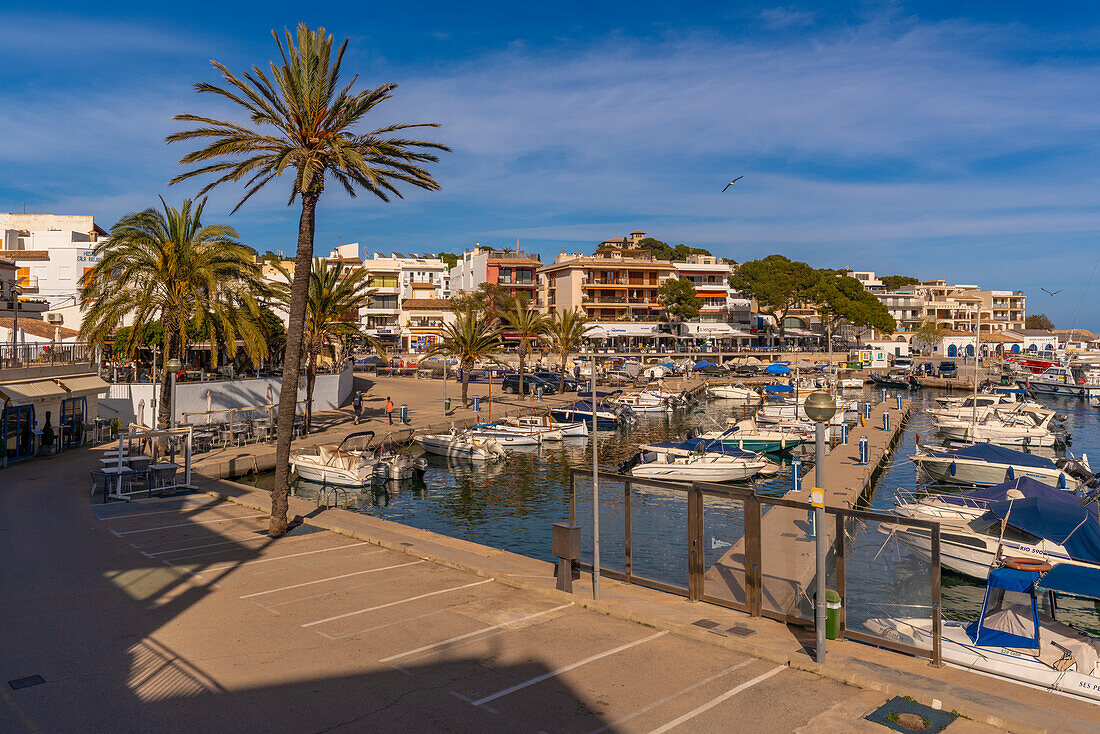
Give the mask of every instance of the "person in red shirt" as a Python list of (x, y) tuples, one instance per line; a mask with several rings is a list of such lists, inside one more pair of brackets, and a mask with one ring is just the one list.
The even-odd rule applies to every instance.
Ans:
[(389, 420), (389, 424), (393, 425), (393, 415), (394, 405), (390, 397), (387, 395), (385, 406), (385, 411)]

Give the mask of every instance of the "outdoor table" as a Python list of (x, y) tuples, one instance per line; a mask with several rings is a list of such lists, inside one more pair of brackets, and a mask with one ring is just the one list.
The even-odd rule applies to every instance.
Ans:
[(113, 477), (115, 484), (115, 490), (114, 495), (122, 497), (121, 492), (122, 481), (124, 477), (130, 477), (138, 473), (128, 467), (123, 467), (120, 469), (117, 467), (106, 467), (102, 470), (109, 480)]
[[(116, 453), (116, 456), (101, 458), (100, 463), (107, 467), (116, 466), (120, 463)], [(129, 463), (130, 458), (124, 455), (121, 459), (121, 463), (125, 465)]]
[(169, 462), (159, 462), (161, 463), (151, 464), (148, 468), (151, 478), (149, 485), (150, 490), (169, 488), (175, 486), (174, 479), (179, 467), (177, 464)]

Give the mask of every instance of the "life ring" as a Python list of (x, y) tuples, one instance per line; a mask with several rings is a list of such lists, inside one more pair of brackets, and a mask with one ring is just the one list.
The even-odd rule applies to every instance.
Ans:
[(1080, 377), (1079, 379), (1078, 377), (1078, 384), (1080, 385), (1084, 385), (1085, 383), (1085, 379), (1084, 377)]
[(1049, 563), (1040, 560), (1018, 557), (1011, 557), (1003, 560), (1003, 565), (1014, 570), (1042, 573), (1049, 571), (1053, 567)]

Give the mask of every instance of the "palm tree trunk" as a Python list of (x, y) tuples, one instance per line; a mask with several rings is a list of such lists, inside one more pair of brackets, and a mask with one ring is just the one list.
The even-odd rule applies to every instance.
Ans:
[(284, 354), (277, 423), (276, 464), (276, 474), (275, 485), (271, 493), (272, 503), (269, 527), (269, 534), (276, 537), (286, 533), (288, 524), (289, 462), (301, 358), (303, 331), (309, 281), (312, 261), (315, 226), (315, 211), (320, 192), (310, 192), (302, 195), (302, 209), (288, 317), (287, 342)]
[(519, 357), (519, 386), (518, 393), (521, 399), (524, 394), (524, 379), (525, 357), (524, 349), (521, 345), (518, 355)]
[(467, 361), (463, 360), (461, 363), (462, 375), (462, 400), (464, 409), (468, 406), (468, 389), (470, 365)]
[(564, 394), (565, 390), (565, 375), (566, 365), (568, 357), (568, 353), (564, 352), (561, 355), (561, 373), (559, 390), (559, 394)]
[(306, 400), (304, 424), (305, 428), (305, 433), (310, 433), (312, 424), (312, 413), (313, 395), (316, 377), (316, 363), (317, 355), (310, 349), (307, 365), (306, 388)]
[(156, 428), (165, 429), (170, 426), (172, 412), (171, 375), (165, 366), (168, 360), (177, 355), (178, 329), (175, 316), (167, 313), (162, 319), (164, 353), (162, 363), (160, 398), (158, 406)]

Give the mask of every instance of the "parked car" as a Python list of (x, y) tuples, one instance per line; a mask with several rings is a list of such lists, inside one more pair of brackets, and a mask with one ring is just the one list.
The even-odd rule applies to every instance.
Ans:
[(922, 362), (916, 366), (915, 371), (916, 374), (921, 375), (933, 376), (935, 372), (934, 365), (930, 362)]
[(938, 368), (938, 373), (941, 378), (953, 378), (957, 376), (957, 364), (953, 361), (940, 361)]
[(893, 369), (911, 369), (913, 366), (913, 359), (908, 356), (896, 356), (893, 360)]
[[(545, 371), (540, 371), (532, 374), (535, 376), (552, 384), (556, 387), (560, 386), (561, 382), (561, 374), (557, 372)], [(576, 392), (578, 389), (578, 382), (572, 377), (567, 375), (565, 378), (564, 389), (567, 392)]]
[[(538, 388), (542, 386), (543, 394), (556, 394), (558, 385), (557, 381), (553, 383), (530, 374), (525, 374), (523, 380), (523, 394), (530, 394)], [(518, 373), (509, 373), (503, 377), (501, 388), (504, 393), (511, 394), (518, 394), (520, 377)]]

